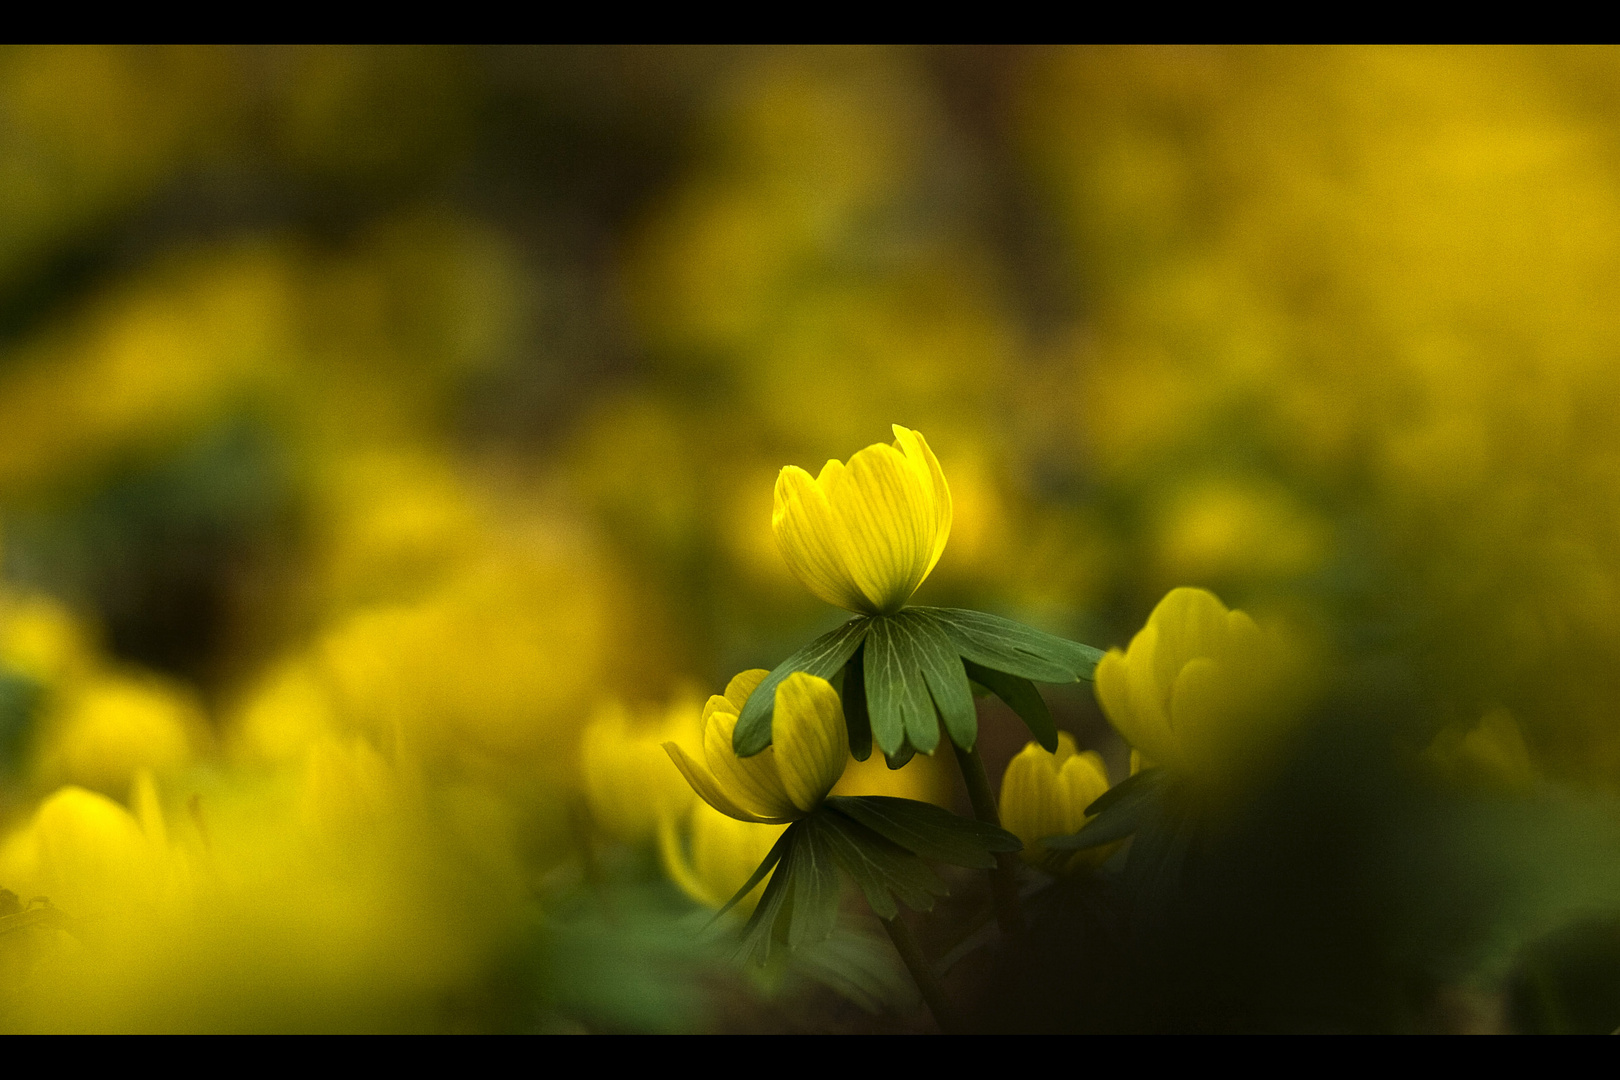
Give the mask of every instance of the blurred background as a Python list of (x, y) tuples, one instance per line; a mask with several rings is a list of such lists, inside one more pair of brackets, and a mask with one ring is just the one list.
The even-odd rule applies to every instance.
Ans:
[[(1620, 52), (1595, 49), (1292, 49), (96, 48), (12, 48), (0, 53), (0, 882), (0, 918), (58, 909), (73, 926), (0, 935), (0, 1026), (17, 1029), (908, 1030), (927, 1023), (869, 949), (866, 1012), (845, 968), (736, 977), (693, 932), (738, 882), (694, 818), (675, 853), (611, 805), (668, 779), (652, 732), (679, 729), (739, 669), (770, 666), (842, 618), (799, 587), (777, 555), (768, 524), (776, 470), (846, 457), (901, 423), (925, 432), (957, 501), (951, 545), (916, 602), (982, 608), (1102, 647), (1126, 644), (1166, 589), (1192, 584), (1290, 628), (1316, 659), (1312, 718), (1247, 817), (1210, 839), (1204, 884), (1178, 892), (1148, 960), (1097, 942), (1095, 888), (1067, 897), (1046, 955), (964, 967), (957, 993), (1022, 1003), (1007, 1026), (1323, 1030), (1613, 1030), (1620, 1009), (1620, 274)], [(1128, 754), (1082, 685), (1050, 692), (1061, 723), (1124, 777)], [(590, 771), (591, 725), (645, 736), (649, 781)], [(922, 759), (901, 773), (862, 772), (869, 790), (960, 802), (948, 770)], [(992, 778), (1028, 737), (1010, 713), (982, 706)]]

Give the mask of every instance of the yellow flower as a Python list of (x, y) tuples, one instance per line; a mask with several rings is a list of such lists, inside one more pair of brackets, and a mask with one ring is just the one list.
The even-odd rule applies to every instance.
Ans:
[(675, 742), (666, 742), (663, 747), (700, 797), (716, 810), (739, 821), (778, 824), (800, 819), (819, 806), (843, 774), (851, 752), (838, 692), (825, 680), (799, 671), (787, 677), (776, 687), (772, 746), (748, 758), (738, 758), (733, 749), (733, 731), (747, 699), (768, 673), (761, 668), (741, 673), (729, 682), (724, 696), (712, 696), (704, 708), (704, 763), (698, 762)]
[(660, 822), (682, 816), (695, 802), (691, 788), (672, 770), (662, 744), (673, 740), (694, 753), (702, 738), (697, 702), (682, 693), (659, 715), (634, 719), (618, 700), (601, 703), (582, 735), (582, 767), (585, 791), (593, 822), (612, 838), (627, 844), (651, 840)]
[(121, 798), (140, 769), (148, 769), (161, 776), (190, 765), (207, 736), (207, 722), (200, 704), (181, 686), (141, 673), (103, 672), (86, 681), (47, 725), (37, 752), (41, 778), (48, 782), (76, 784)]
[(115, 932), (108, 920), (122, 929), (127, 918), (150, 916), (152, 907), (178, 898), (188, 877), (177, 853), (170, 846), (163, 817), (149, 773), (137, 777), (132, 792), (133, 813), (106, 796), (75, 786), (63, 787), (44, 800), (29, 822), (12, 832), (0, 846), (0, 882), (21, 896), (44, 895), (74, 919), (89, 919), (96, 932)]
[(1000, 810), (1002, 825), (1024, 843), (1023, 860), (1061, 874), (1100, 862), (1112, 849), (1106, 848), (1074, 852), (1050, 851), (1039, 843), (1044, 838), (1074, 834), (1086, 823), (1085, 808), (1108, 790), (1109, 784), (1103, 761), (1095, 752), (1078, 753), (1072, 735), (1060, 731), (1058, 751), (1053, 755), (1032, 740), (1009, 764), (1002, 779)]
[[(683, 845), (679, 817), (666, 817), (659, 822), (658, 835), (661, 861), (670, 878), (693, 900), (710, 908), (720, 908), (733, 897), (766, 858), (786, 826), (761, 824), (737, 820), (694, 800), (690, 815), (686, 815), (689, 837)], [(734, 909), (741, 915), (750, 914), (768, 881), (769, 875)]]
[(772, 525), (778, 546), (791, 570), (815, 595), (837, 606), (862, 614), (892, 614), (904, 605), (940, 559), (950, 533), (952, 514), (951, 494), (939, 464), (920, 432), (894, 425), (895, 444), (875, 444), (856, 453), (847, 465), (830, 459), (815, 478), (798, 466), (783, 467), (777, 480)]
[(1273, 746), (1280, 724), (1289, 718), (1300, 687), (1284, 641), (1260, 628), (1246, 612), (1227, 609), (1214, 595), (1203, 589), (1175, 588), (1162, 599), (1126, 651), (1111, 649), (1096, 668), (1096, 695), (1111, 724), (1138, 750), (1146, 762), (1207, 780), (1224, 779), (1256, 754)]

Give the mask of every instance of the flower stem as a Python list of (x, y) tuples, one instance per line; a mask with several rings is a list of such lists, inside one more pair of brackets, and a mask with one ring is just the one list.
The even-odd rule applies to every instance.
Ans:
[(890, 919), (880, 919), (888, 933), (897, 951), (913, 978), (924, 1000), (942, 1032), (955, 1035), (962, 1031), (954, 1012), (945, 996), (939, 981), (911, 930), (901, 916)]
[[(989, 872), (997, 921), (1003, 935), (1010, 939), (1020, 938), (1024, 930), (1016, 878), (1017, 854), (996, 853), (996, 867)], [(1000, 826), (999, 814), (982, 759), (977, 749), (966, 751), (951, 743), (965, 781), (975, 818), (988, 824)]]

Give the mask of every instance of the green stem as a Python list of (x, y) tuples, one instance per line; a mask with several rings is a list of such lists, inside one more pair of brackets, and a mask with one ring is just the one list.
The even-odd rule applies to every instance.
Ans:
[(888, 933), (897, 951), (913, 978), (924, 1000), (942, 1032), (954, 1035), (962, 1031), (940, 983), (909, 926), (898, 915), (892, 919), (880, 919)]
[[(996, 867), (989, 872), (997, 921), (1003, 935), (1010, 939), (1021, 938), (1024, 929), (1017, 885), (1017, 854), (996, 853)], [(982, 759), (977, 749), (964, 751), (953, 742), (952, 746), (965, 781), (976, 819), (1000, 827), (999, 814)]]

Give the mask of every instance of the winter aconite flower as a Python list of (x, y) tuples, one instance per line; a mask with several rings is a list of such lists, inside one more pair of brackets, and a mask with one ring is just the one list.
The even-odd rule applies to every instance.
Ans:
[(1023, 860), (1061, 874), (1099, 862), (1112, 849), (1094, 849), (1075, 852), (1048, 850), (1039, 842), (1043, 839), (1077, 833), (1086, 822), (1086, 808), (1110, 788), (1102, 759), (1093, 751), (1077, 752), (1075, 741), (1068, 732), (1059, 732), (1057, 753), (1050, 753), (1032, 740), (1008, 765), (1002, 780), (1000, 804), (1001, 825), (1024, 842)]
[[(659, 823), (658, 835), (660, 860), (666, 872), (683, 892), (696, 902), (715, 909), (723, 907), (748, 880), (776, 843), (787, 826), (759, 824), (733, 819), (694, 799), (689, 813), (680, 821), (668, 817)], [(735, 907), (739, 915), (750, 915), (763, 889), (756, 888)]]
[(695, 753), (701, 744), (702, 732), (696, 695), (678, 694), (666, 709), (641, 710), (637, 716), (616, 700), (601, 701), (581, 736), (582, 780), (593, 823), (607, 836), (624, 843), (640, 843), (654, 838), (662, 821), (683, 817), (695, 801), (692, 790), (671, 767), (664, 743), (674, 741)]
[(740, 759), (733, 750), (733, 731), (748, 697), (769, 673), (757, 668), (737, 675), (728, 685), (724, 696), (712, 696), (704, 707), (703, 763), (698, 762), (674, 741), (663, 746), (697, 794), (715, 810), (742, 821), (776, 824), (797, 820), (818, 807), (842, 775), (850, 756), (847, 731), (838, 692), (824, 679), (801, 672), (790, 675), (776, 687), (774, 703), (773, 745), (753, 756)]
[(1096, 694), (1109, 720), (1149, 764), (1206, 780), (1224, 778), (1258, 752), (1269, 749), (1298, 696), (1298, 682), (1285, 641), (1261, 629), (1247, 613), (1227, 609), (1214, 595), (1203, 589), (1175, 588), (1162, 599), (1125, 652), (1114, 648), (1098, 664), (1095, 676)]
[(856, 453), (847, 464), (830, 459), (815, 478), (797, 465), (782, 468), (776, 485), (772, 527), (779, 547), (790, 569), (815, 595), (835, 605), (860, 614), (893, 614), (904, 605), (937, 563), (945, 547), (952, 523), (951, 495), (939, 463), (920, 432), (896, 426), (894, 444), (875, 444)]

